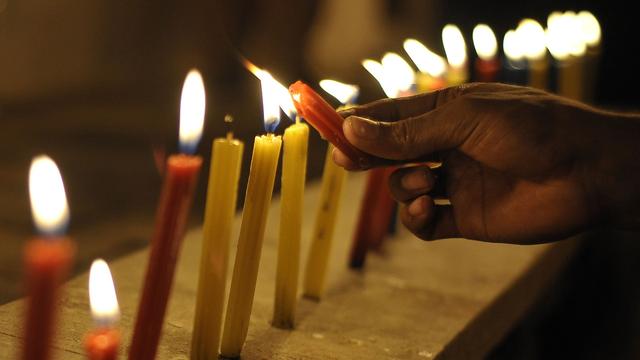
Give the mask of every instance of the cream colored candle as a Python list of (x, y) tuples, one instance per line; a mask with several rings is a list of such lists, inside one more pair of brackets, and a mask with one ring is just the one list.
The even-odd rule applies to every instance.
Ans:
[(246, 338), (254, 295), (266, 223), (271, 200), (275, 176), (282, 142), (281, 137), (269, 134), (255, 137), (249, 178), (245, 198), (243, 214), (227, 308), (221, 346), (221, 354), (226, 357), (238, 357)]
[(224, 306), (230, 239), (237, 200), (238, 180), (240, 173), (243, 149), (243, 142), (234, 139), (230, 132), (226, 138), (218, 138), (213, 141), (205, 214), (198, 286), (191, 349), (191, 360), (217, 359), (220, 342), (222, 319)]
[(313, 229), (310, 248), (306, 267), (303, 292), (304, 296), (319, 300), (324, 292), (325, 281), (331, 245), (339, 208), (339, 202), (344, 180), (346, 176), (346, 171), (334, 163), (332, 159), (333, 146), (329, 145), (325, 161), (321, 186), (319, 205)]
[(286, 329), (293, 328), (297, 298), (300, 249), (303, 213), (303, 199), (306, 174), (307, 156), (309, 129), (307, 125), (302, 123), (297, 123), (288, 127), (285, 131), (283, 139), (284, 145), (281, 185), (281, 206), (280, 231), (278, 251), (273, 322), (273, 326)]

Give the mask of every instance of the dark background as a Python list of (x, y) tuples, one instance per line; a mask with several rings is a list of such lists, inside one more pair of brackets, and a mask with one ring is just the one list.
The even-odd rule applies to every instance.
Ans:
[[(602, 22), (602, 50), (595, 104), (624, 111), (638, 110), (638, 23), (629, 3), (610, 1), (540, 1), (348, 0), (302, 1), (290, 0), (84, 1), (0, 0), (0, 237), (0, 304), (21, 295), (21, 247), (32, 233), (27, 190), (27, 171), (32, 156), (46, 152), (59, 163), (67, 189), (72, 214), (70, 232), (80, 247), (75, 272), (85, 271), (94, 257), (115, 258), (148, 244), (161, 178), (155, 162), (176, 149), (179, 95), (183, 77), (192, 66), (201, 69), (207, 86), (207, 119), (199, 153), (209, 160), (211, 139), (224, 135), (223, 115), (229, 113), (235, 117), (234, 132), (247, 143), (241, 187), (245, 185), (253, 136), (262, 132), (259, 82), (236, 61), (239, 52), (286, 84), (301, 78), (313, 84), (326, 77), (361, 85), (361, 103), (383, 97), (381, 89), (359, 64), (364, 57), (378, 58), (390, 49), (402, 53), (402, 39), (415, 36), (432, 49), (444, 55), (439, 32), (446, 23), (458, 23), (466, 38), (470, 57), (474, 56), (470, 35), (474, 25), (484, 21), (495, 30), (500, 42), (505, 31), (516, 26), (520, 19), (528, 16), (545, 24), (547, 15), (554, 10), (590, 10)], [(494, 354), (494, 358), (625, 358), (640, 355), (639, 336), (637, 235), (602, 231), (586, 243), (569, 271)], [(314, 134), (311, 139), (309, 176), (318, 177), (324, 154), (324, 143)], [(208, 165), (203, 169), (191, 219), (194, 225), (201, 222)]]

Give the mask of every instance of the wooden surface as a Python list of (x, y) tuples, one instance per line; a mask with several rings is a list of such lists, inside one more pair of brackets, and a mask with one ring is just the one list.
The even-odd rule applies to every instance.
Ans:
[[(301, 299), (298, 308), (298, 324), (294, 332), (272, 328), (269, 324), (272, 315), (279, 203), (276, 199), (271, 210), (248, 337), (243, 353), (244, 359), (405, 359), (446, 358), (481, 358), (498, 342), (528, 309), (570, 257), (576, 240), (563, 241), (554, 245), (520, 246), (482, 243), (465, 240), (422, 242), (403, 230), (385, 244), (384, 252), (369, 257), (365, 271), (360, 273), (347, 270), (346, 261), (363, 181), (363, 174), (350, 174), (345, 187), (340, 218), (332, 252), (328, 291), (321, 303)], [(159, 359), (187, 359), (188, 355), (197, 280), (197, 268), (200, 245), (200, 230), (190, 231), (185, 241), (159, 351)], [(81, 343), (82, 336), (91, 326), (87, 294), (87, 275), (83, 274), (70, 281), (61, 302), (62, 312), (59, 335), (55, 344), (58, 359), (84, 359)], [(111, 263), (122, 311), (121, 327), (124, 333), (124, 345), (129, 343), (143, 274), (148, 255), (147, 250), (142, 250)], [(23, 300), (18, 300), (0, 307), (0, 359), (13, 359), (20, 346)], [(303, 265), (319, 187), (314, 183), (306, 193), (306, 213), (304, 226)], [(236, 234), (239, 227), (239, 216), (236, 222)]]

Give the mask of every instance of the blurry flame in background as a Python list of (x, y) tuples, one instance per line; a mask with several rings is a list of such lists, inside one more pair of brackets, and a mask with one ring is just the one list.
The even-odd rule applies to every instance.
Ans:
[(198, 70), (192, 68), (187, 75), (183, 84), (180, 106), (180, 117), (179, 140), (181, 152), (190, 154), (194, 153), (201, 138), (203, 129), (206, 105), (206, 98), (204, 84), (201, 74)]
[(432, 52), (423, 44), (419, 41), (414, 39), (406, 39), (403, 44), (405, 50), (411, 59), (421, 72), (429, 75), (433, 77), (440, 77), (446, 72), (446, 62), (444, 58)]
[(579, 57), (585, 54), (587, 46), (585, 39), (586, 38), (582, 32), (581, 19), (572, 11), (568, 11), (564, 13), (556, 12), (551, 13), (547, 20), (546, 43), (549, 50), (554, 58), (558, 60), (564, 60), (571, 56)]
[(376, 79), (382, 88), (385, 93), (387, 97), (396, 97), (396, 90), (393, 83), (385, 80), (385, 72), (382, 64), (374, 60), (369, 59), (365, 59), (362, 63), (363, 67)]
[(505, 34), (503, 42), (503, 50), (508, 60), (513, 61), (519, 61), (524, 59), (524, 50), (523, 45), (518, 36), (517, 32), (514, 30), (508, 30)]
[(349, 84), (342, 83), (334, 80), (328, 79), (324, 79), (319, 82), (320, 87), (325, 91), (337, 99), (341, 104), (354, 103), (359, 94), (359, 90), (358, 86)]
[(598, 21), (594, 15), (588, 11), (580, 11), (577, 15), (577, 21), (580, 28), (580, 33), (582, 37), (582, 40), (586, 43), (588, 47), (595, 47), (599, 46), (601, 39), (601, 29), (600, 25)]
[[(262, 85), (263, 91), (265, 86), (275, 92), (278, 99), (278, 105), (291, 120), (295, 121), (297, 114), (297, 112), (290, 94), (287, 88), (272, 77), (272, 75), (265, 70), (261, 69), (243, 57), (241, 60), (246, 69), (256, 76), (262, 82), (266, 81), (270, 84)], [(275, 126), (279, 123), (279, 114), (278, 116), (278, 120)]]
[(34, 158), (31, 163), (29, 174), (29, 187), (31, 207), (33, 220), (38, 232), (47, 236), (54, 236), (64, 233), (69, 221), (69, 210), (63, 181), (59, 170), (55, 162), (49, 157), (45, 155), (41, 155)]
[(442, 31), (442, 39), (447, 59), (451, 67), (456, 68), (460, 68), (464, 66), (467, 60), (465, 40), (459, 28), (455, 25), (451, 24), (447, 24)]
[(411, 90), (412, 87), (415, 83), (415, 73), (413, 69), (398, 53), (388, 52), (383, 57), (381, 62), (383, 67), (385, 80), (392, 83), (396, 90), (396, 96), (400, 96), (404, 93)]
[(476, 52), (481, 59), (487, 61), (494, 59), (496, 55), (497, 51), (497, 40), (495, 35), (492, 29), (488, 25), (484, 24), (479, 24), (474, 27), (472, 34), (473, 41)]
[(92, 262), (89, 277), (89, 294), (90, 304), (93, 320), (100, 326), (107, 327), (114, 324), (119, 318), (120, 312), (114, 285), (110, 270), (108, 265), (103, 259), (97, 259)]
[(545, 31), (541, 24), (535, 20), (531, 19), (522, 19), (520, 22), (516, 30), (518, 40), (522, 45), (525, 57), (530, 60), (538, 60), (544, 58), (547, 51), (546, 46)]

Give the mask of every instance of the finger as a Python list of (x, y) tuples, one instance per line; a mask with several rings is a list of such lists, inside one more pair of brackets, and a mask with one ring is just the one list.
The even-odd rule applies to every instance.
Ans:
[(347, 170), (351, 171), (362, 170), (358, 163), (353, 161), (346, 155), (343, 152), (336, 148), (334, 148), (332, 152), (332, 159), (338, 166), (342, 167)]
[(386, 122), (376, 121), (356, 116), (349, 116), (343, 124), (343, 131), (348, 141), (361, 150), (377, 157), (393, 160), (410, 160), (423, 159), (437, 152), (453, 149), (463, 144), (472, 133), (478, 120), (469, 102), (456, 100), (434, 110), (421, 115), (394, 122)]
[(436, 206), (430, 197), (425, 195), (415, 199), (400, 211), (400, 216), (403, 223), (410, 231), (418, 237), (424, 240), (432, 240), (462, 237), (456, 224), (451, 206)]
[(414, 199), (431, 191), (435, 183), (435, 179), (431, 171), (427, 166), (419, 165), (399, 169), (393, 172), (389, 178), (389, 186), (393, 198), (400, 202), (406, 203)]

